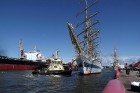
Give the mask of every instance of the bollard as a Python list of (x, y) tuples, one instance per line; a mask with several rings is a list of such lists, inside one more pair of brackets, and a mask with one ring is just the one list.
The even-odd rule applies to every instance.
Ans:
[(106, 86), (105, 87), (103, 91), (101, 92), (104, 93), (126, 93), (125, 87), (124, 86), (120, 80), (114, 79), (115, 80), (110, 80)]

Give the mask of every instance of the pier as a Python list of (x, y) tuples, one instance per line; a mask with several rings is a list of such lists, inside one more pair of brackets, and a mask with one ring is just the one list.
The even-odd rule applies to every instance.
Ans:
[(138, 82), (140, 82), (140, 75), (138, 71), (130, 71), (130, 73), (128, 76), (125, 72), (125, 70), (121, 71), (120, 75), (119, 80), (122, 81), (122, 82), (124, 85), (126, 89), (126, 93), (139, 93), (137, 92), (131, 91), (131, 82), (135, 82), (133, 81)]
[(102, 92), (103, 93), (140, 93), (140, 88), (139, 90), (140, 86), (135, 85), (131, 86), (131, 82), (137, 82), (138, 85), (140, 81), (140, 75), (139, 71), (132, 71), (134, 70), (130, 71), (129, 75), (128, 72), (127, 74), (125, 70), (121, 70), (123, 71), (118, 72), (120, 71), (116, 71), (115, 78), (115, 79), (110, 80), (107, 84)]

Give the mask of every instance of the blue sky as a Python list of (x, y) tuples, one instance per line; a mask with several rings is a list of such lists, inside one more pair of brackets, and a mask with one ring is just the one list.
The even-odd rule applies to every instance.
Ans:
[[(60, 56), (66, 60), (70, 60), (74, 55), (74, 49), (71, 43), (67, 27), (67, 21), (72, 22), (74, 26), (77, 22), (76, 15), (82, 8), (79, 3), (80, 0), (0, 0), (0, 52), (2, 52), (6, 55), (10, 57), (19, 57), (19, 49), (18, 47), (19, 41), (22, 37), (23, 42), (23, 46), (26, 52), (32, 51), (35, 46), (39, 49), (45, 57), (50, 57), (54, 53), (56, 49), (60, 49)], [(118, 49), (119, 56), (139, 56), (140, 54), (140, 17), (140, 0), (99, 0), (99, 2), (96, 6), (96, 8), (100, 13), (98, 17), (100, 21), (100, 25), (99, 28), (101, 32), (100, 35), (100, 48), (102, 55), (111, 55), (114, 48)]]

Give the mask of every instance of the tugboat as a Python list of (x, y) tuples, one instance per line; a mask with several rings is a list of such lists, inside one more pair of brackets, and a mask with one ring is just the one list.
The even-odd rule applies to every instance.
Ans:
[(67, 67), (64, 67), (63, 64), (63, 60), (62, 59), (58, 57), (58, 50), (56, 50), (56, 54), (55, 57), (53, 56), (47, 60), (48, 62), (50, 64), (40, 70), (35, 70), (31, 73), (33, 74), (46, 75), (71, 75), (72, 71), (72, 70)]

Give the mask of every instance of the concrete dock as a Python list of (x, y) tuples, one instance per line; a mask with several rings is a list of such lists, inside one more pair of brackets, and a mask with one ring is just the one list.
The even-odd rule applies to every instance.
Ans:
[(119, 80), (122, 81), (122, 82), (124, 85), (126, 89), (126, 93), (139, 93), (137, 92), (131, 91), (131, 82), (135, 82), (133, 81), (138, 82), (140, 82), (140, 75), (138, 71), (130, 71), (130, 73), (128, 76), (125, 71), (126, 70), (124, 70), (120, 72), (120, 75)]

